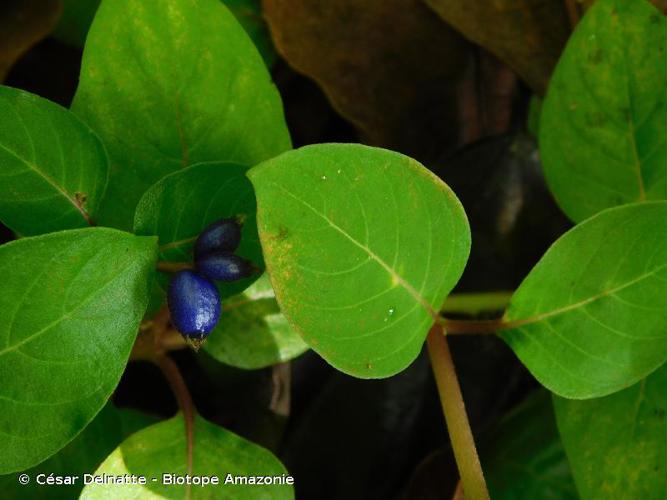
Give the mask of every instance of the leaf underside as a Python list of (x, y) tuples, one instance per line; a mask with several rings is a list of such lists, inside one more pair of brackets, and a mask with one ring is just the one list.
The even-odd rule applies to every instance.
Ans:
[(246, 369), (257, 369), (288, 361), (305, 352), (309, 348), (290, 325), (280, 310), (268, 277), (265, 273), (261, 278), (242, 293), (223, 302), (222, 314), (218, 325), (203, 345), (203, 350), (217, 360), (228, 365)]

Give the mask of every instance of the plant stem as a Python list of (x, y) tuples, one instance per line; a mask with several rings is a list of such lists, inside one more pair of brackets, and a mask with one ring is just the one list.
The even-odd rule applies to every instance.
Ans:
[[(158, 365), (168, 382), (176, 398), (184, 417), (186, 437), (186, 452), (187, 474), (191, 476), (193, 472), (194, 425), (195, 408), (190, 393), (179, 369), (175, 362), (165, 354), (158, 354), (154, 359), (155, 363)], [(191, 495), (191, 489), (189, 484), (186, 484), (186, 498), (189, 499)]]
[(130, 356), (130, 360), (137, 360), (154, 361), (155, 356), (163, 354), (167, 351), (177, 350), (186, 348), (187, 344), (182, 335), (170, 326), (170, 315), (167, 306), (163, 306), (158, 312), (152, 320), (144, 322), (140, 327), (140, 331), (134, 345)]
[(459, 480), (456, 487), (452, 500), (466, 500), (462, 488), (461, 481)]
[(504, 329), (510, 328), (511, 324), (503, 321), (502, 319), (484, 320), (461, 320), (446, 318), (440, 318), (439, 323), (449, 335), (485, 334), (492, 334)]
[(177, 262), (159, 261), (156, 266), (157, 270), (162, 272), (175, 273), (180, 271), (189, 269), (193, 269), (193, 265), (188, 262)]
[(444, 331), (441, 325), (435, 324), (429, 332), (427, 342), (429, 354), (454, 454), (459, 471), (464, 492), (467, 500), (489, 500), (489, 495), (476, 449), (465, 408), (464, 402)]
[(446, 300), (442, 308), (441, 312), (447, 314), (462, 314), (475, 315), (481, 312), (491, 312), (504, 310), (507, 306), (513, 293), (512, 291), (496, 291), (492, 292), (472, 293), (462, 293), (449, 295)]

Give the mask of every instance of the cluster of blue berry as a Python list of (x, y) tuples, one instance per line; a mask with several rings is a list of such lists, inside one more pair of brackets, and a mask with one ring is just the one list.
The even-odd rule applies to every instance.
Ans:
[(183, 270), (175, 274), (170, 283), (168, 294), (168, 304), (173, 325), (196, 350), (217, 324), (220, 316), (221, 302), (219, 292), (213, 281), (231, 282), (250, 276), (256, 270), (252, 263), (234, 253), (240, 244), (241, 236), (241, 226), (236, 219), (226, 218), (215, 222), (206, 228), (198, 237), (194, 246), (194, 270)]

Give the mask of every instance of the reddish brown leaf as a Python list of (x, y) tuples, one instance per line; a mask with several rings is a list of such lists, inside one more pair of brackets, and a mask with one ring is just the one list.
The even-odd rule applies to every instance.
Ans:
[(515, 70), (537, 94), (544, 94), (550, 76), (570, 32), (570, 27), (564, 2), (560, 0), (425, 0), (442, 18), (464, 34), (468, 38), (493, 53)]
[(474, 68), (471, 46), (419, 0), (263, 0), (263, 7), (278, 51), (296, 69), (314, 79), (321, 86), (336, 109), (359, 129), (367, 142), (399, 150), (427, 162), (451, 150), (461, 143), (463, 108), (461, 89)]

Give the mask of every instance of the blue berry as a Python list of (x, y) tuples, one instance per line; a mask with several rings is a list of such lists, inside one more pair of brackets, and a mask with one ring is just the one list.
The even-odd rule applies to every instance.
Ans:
[(168, 293), (168, 302), (172, 323), (181, 334), (197, 349), (203, 341), (215, 327), (219, 319), (221, 306), (220, 295), (214, 284), (207, 279), (190, 270), (184, 270), (175, 274), (170, 283)]
[(230, 252), (212, 252), (196, 260), (195, 265), (198, 272), (209, 279), (219, 281), (230, 282), (251, 276), (256, 271), (251, 262)]
[(214, 222), (201, 232), (194, 245), (194, 251), (195, 259), (202, 257), (209, 253), (216, 251), (234, 252), (238, 247), (241, 240), (241, 227), (237, 220), (232, 218), (226, 218)]

